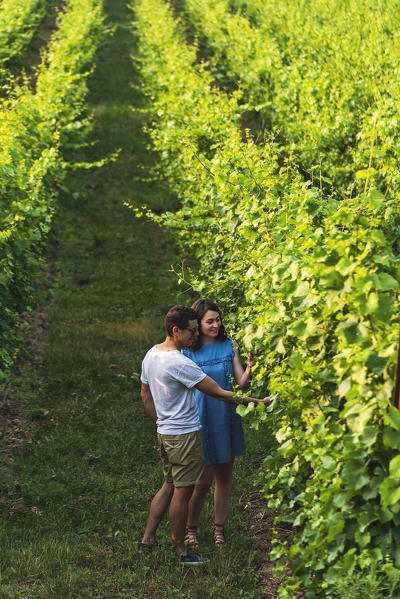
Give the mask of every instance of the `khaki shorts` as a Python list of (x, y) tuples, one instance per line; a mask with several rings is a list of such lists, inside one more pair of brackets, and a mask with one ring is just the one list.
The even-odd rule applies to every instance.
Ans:
[(178, 435), (166, 435), (158, 434), (158, 440), (165, 481), (171, 483), (176, 487), (184, 487), (198, 484), (204, 469), (204, 460), (202, 443), (200, 430), (192, 432)]

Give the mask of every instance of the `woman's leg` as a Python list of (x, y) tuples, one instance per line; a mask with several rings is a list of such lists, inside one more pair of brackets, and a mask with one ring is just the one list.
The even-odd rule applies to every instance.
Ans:
[(200, 514), (204, 504), (207, 493), (211, 486), (214, 476), (214, 465), (204, 467), (203, 474), (199, 484), (195, 486), (194, 490), (189, 503), (189, 507), (187, 523), (187, 528), (193, 528), (197, 527)]
[(214, 501), (215, 523), (222, 525), (225, 523), (229, 509), (232, 489), (232, 474), (234, 462), (234, 457), (230, 462), (215, 464), (215, 482)]

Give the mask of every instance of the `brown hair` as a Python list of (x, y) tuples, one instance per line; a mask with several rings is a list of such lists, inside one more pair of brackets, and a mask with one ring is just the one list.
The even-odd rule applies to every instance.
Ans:
[(201, 321), (207, 311), (214, 311), (218, 313), (221, 319), (221, 324), (216, 339), (222, 341), (227, 340), (227, 334), (224, 326), (222, 322), (222, 317), (221, 312), (217, 304), (206, 298), (200, 298), (196, 300), (192, 306), (192, 308), (195, 312), (198, 320), (199, 326), (199, 335), (190, 349), (193, 351), (199, 350), (203, 346), (202, 339), (203, 335), (201, 329)]
[(194, 309), (188, 307), (183, 305), (176, 305), (171, 308), (168, 312), (165, 317), (165, 325), (167, 332), (168, 336), (173, 337), (173, 327), (176, 326), (181, 330), (185, 329), (187, 327), (190, 320), (197, 320), (197, 315)]

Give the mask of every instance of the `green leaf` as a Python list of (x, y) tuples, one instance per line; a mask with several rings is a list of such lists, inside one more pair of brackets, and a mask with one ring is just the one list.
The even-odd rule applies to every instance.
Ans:
[(361, 511), (361, 512), (357, 517), (357, 521), (359, 522), (360, 526), (360, 531), (362, 532), (368, 527), (369, 527), (372, 522), (376, 521), (378, 517), (377, 516), (376, 514), (369, 513), (366, 511)]
[(398, 409), (393, 406), (389, 406), (388, 410), (384, 415), (385, 420), (387, 424), (391, 425), (395, 430), (400, 431), (400, 413)]
[(337, 378), (335, 374), (330, 369), (326, 368), (325, 369), (321, 371), (316, 373), (315, 375), (317, 379), (327, 382), (332, 382), (336, 381)]
[(337, 263), (336, 268), (339, 273), (344, 276), (346, 276), (357, 268), (357, 265), (355, 261), (350, 259), (346, 257), (344, 257)]
[(397, 289), (399, 288), (399, 284), (397, 280), (387, 273), (381, 273), (373, 275), (373, 279), (375, 286), (378, 290), (387, 291)]
[(388, 477), (380, 486), (379, 490), (382, 498), (383, 505), (392, 505), (400, 501), (400, 486), (398, 480), (394, 480)]
[(343, 530), (345, 525), (345, 521), (343, 517), (328, 527), (327, 541), (330, 542), (337, 537), (337, 535), (341, 533)]
[(373, 352), (366, 361), (366, 365), (370, 371), (376, 374), (381, 374), (385, 368), (389, 358), (380, 357), (377, 352)]
[(286, 351), (285, 346), (283, 342), (283, 338), (281, 337), (280, 336), (276, 345), (276, 351), (281, 354), (284, 354)]
[(242, 404), (239, 404), (236, 408), (236, 413), (243, 417), (246, 415), (246, 406)]
[(368, 297), (367, 303), (368, 311), (369, 313), (373, 313), (378, 311), (379, 307), (379, 297), (377, 293), (373, 292), (371, 292)]
[(390, 461), (389, 468), (390, 476), (394, 478), (400, 478), (400, 455), (395, 457)]
[(376, 172), (374, 168), (371, 168), (367, 169), (363, 169), (356, 171), (356, 178), (359, 179), (366, 179), (366, 178), (371, 176)]
[(338, 291), (343, 289), (346, 279), (342, 276), (335, 270), (330, 271), (325, 277), (320, 280), (321, 285), (329, 289), (339, 290)]
[[(375, 406), (371, 405), (363, 405), (359, 412), (357, 416), (352, 419), (348, 419), (348, 424), (350, 429), (355, 432), (362, 433), (365, 431), (367, 422), (371, 419), (375, 411)], [(359, 439), (362, 440), (362, 434)]]
[(308, 281), (302, 281), (296, 288), (294, 294), (295, 297), (302, 297), (307, 296), (310, 290)]
[(358, 320), (356, 316), (351, 316), (350, 318), (340, 323), (336, 328), (336, 332), (338, 336), (345, 337), (346, 341), (351, 344), (359, 343), (363, 337), (362, 333), (359, 327)]
[[(379, 209), (380, 208), (386, 204), (387, 200), (383, 194), (378, 190), (375, 189), (370, 192), (368, 196), (368, 200), (371, 202), (374, 207)], [(370, 175), (372, 175), (372, 170), (375, 174), (375, 169), (370, 169)]]
[(292, 366), (297, 370), (301, 370), (302, 366), (302, 355), (297, 351), (293, 351), (290, 355), (289, 361)]
[(290, 434), (290, 430), (291, 429), (283, 428), (276, 432), (275, 436), (277, 440), (280, 444), (286, 440)]
[(383, 441), (385, 445), (385, 446), (400, 450), (400, 432), (395, 431), (391, 428), (387, 427), (385, 427), (383, 433)]
[(305, 336), (305, 332), (307, 327), (307, 323), (302, 320), (298, 320), (291, 324), (290, 329), (290, 334), (295, 334), (293, 335), (300, 337), (298, 338), (302, 338)]
[(369, 483), (369, 476), (363, 472), (364, 466), (364, 462), (360, 460), (355, 460), (345, 464), (342, 470), (342, 477), (352, 489), (356, 490), (360, 489)]
[(244, 417), (248, 414), (255, 411), (255, 404), (252, 402), (246, 405), (242, 404), (239, 404), (236, 408), (237, 413), (241, 416)]
[[(366, 427), (365, 427), (362, 433), (359, 438), (361, 443), (365, 447), (371, 447), (376, 441), (379, 431), (378, 427), (372, 426), (368, 426)], [(373, 413), (374, 410), (371, 406), (371, 412), (369, 416)]]
[(365, 532), (363, 533), (359, 531), (356, 531), (355, 535), (355, 539), (358, 544), (361, 546), (359, 547), (364, 547), (369, 544), (371, 540), (371, 536), (369, 532)]
[(380, 229), (375, 229), (370, 232), (370, 238), (378, 244), (382, 246), (384, 246), (387, 242), (385, 236), (382, 231), (378, 230)]
[(351, 388), (351, 379), (348, 377), (341, 382), (338, 388), (338, 392), (340, 397), (342, 397), (346, 395), (347, 393)]

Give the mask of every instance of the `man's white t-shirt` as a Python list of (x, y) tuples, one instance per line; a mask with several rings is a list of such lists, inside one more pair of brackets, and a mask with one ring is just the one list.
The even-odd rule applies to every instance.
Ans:
[(157, 432), (164, 435), (171, 435), (184, 434), (201, 429), (197, 404), (193, 394), (193, 387), (207, 376), (198, 365), (177, 350), (163, 351), (154, 346), (147, 353), (142, 363), (141, 381), (149, 386), (154, 402), (157, 415)]

